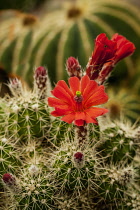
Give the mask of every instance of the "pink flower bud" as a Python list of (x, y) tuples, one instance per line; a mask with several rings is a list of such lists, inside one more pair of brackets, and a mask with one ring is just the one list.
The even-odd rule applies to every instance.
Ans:
[(83, 153), (79, 152), (76, 152), (74, 155), (74, 164), (76, 168), (82, 168), (84, 165), (85, 164), (84, 157)]
[(43, 67), (42, 66), (38, 67), (35, 71), (35, 77), (36, 83), (39, 89), (43, 89), (46, 85), (47, 77), (47, 70)]
[(38, 95), (39, 93), (40, 98), (44, 98), (46, 97), (47, 85), (47, 77), (48, 77), (46, 68), (45, 68), (41, 66), (36, 69), (34, 74), (35, 84), (34, 84), (37, 89)]
[(66, 69), (70, 77), (76, 76), (80, 79), (82, 75), (81, 67), (78, 60), (73, 57), (69, 57), (66, 62)]
[(7, 185), (10, 186), (10, 185), (14, 185), (16, 183), (16, 179), (15, 178), (12, 174), (8, 173), (5, 173), (2, 177), (3, 182)]
[(84, 155), (80, 152), (78, 152), (74, 154), (74, 158), (78, 161), (80, 162), (81, 161), (84, 159)]
[(13, 95), (14, 96), (18, 96), (18, 97), (22, 95), (23, 88), (22, 85), (21, 80), (20, 80), (17, 78), (12, 78), (14, 79), (10, 79), (9, 87)]

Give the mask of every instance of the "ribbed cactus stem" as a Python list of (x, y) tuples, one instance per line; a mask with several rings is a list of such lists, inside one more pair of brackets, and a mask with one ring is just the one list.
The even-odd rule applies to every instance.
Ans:
[(86, 124), (83, 126), (76, 126), (76, 135), (78, 142), (79, 147), (82, 148), (83, 148), (85, 143), (86, 143), (87, 139), (86, 141), (87, 135), (87, 128)]

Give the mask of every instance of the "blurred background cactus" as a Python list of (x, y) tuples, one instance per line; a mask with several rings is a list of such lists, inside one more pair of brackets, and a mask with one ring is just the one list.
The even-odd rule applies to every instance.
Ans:
[[(35, 66), (46, 65), (49, 70), (49, 75), (52, 82), (57, 81), (61, 78), (66, 79), (66, 76), (64, 63), (69, 56), (76, 56), (84, 69), (93, 47), (93, 41), (98, 34), (104, 32), (110, 37), (116, 32), (125, 36), (137, 46), (139, 45), (140, 31), (139, 26), (140, 20), (139, 11), (135, 6), (124, 0), (114, 1), (105, 0), (95, 1), (90, 0), (86, 1), (84, 0), (80, 1), (65, 1), (61, 2), (59, 9), (54, 8), (54, 11), (47, 9), (47, 15), (43, 7), (41, 12), (37, 12), (37, 17), (29, 14), (20, 13), (16, 11), (2, 12), (0, 17), (1, 21), (0, 30), (1, 28), (1, 48), (0, 61), (2, 66), (9, 72), (15, 73), (25, 79), (31, 87), (32, 73)], [(109, 81), (116, 84), (121, 81), (128, 84), (128, 83), (136, 73), (135, 63), (140, 55), (140, 51), (138, 48), (132, 57), (127, 59), (117, 66), (117, 69)]]

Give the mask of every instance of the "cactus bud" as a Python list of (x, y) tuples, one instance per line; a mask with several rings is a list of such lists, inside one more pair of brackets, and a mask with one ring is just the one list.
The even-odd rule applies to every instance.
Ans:
[(74, 161), (74, 166), (77, 168), (82, 168), (84, 166), (85, 162), (83, 153), (79, 152), (76, 152), (74, 155), (74, 159), (73, 157)]
[(2, 179), (5, 184), (5, 185), (9, 187), (10, 186), (15, 185), (16, 181), (15, 177), (11, 174), (9, 173), (5, 173), (2, 177)]
[(10, 173), (6, 173), (4, 174), (3, 174), (2, 178), (2, 182), (3, 182), (6, 188), (7, 189), (11, 192), (15, 194), (20, 192), (21, 190), (21, 188), (18, 182), (17, 181), (16, 177), (15, 177)]
[(43, 99), (46, 97), (47, 85), (47, 71), (45, 67), (39, 66), (41, 67), (39, 67), (35, 70), (34, 77), (35, 82), (34, 86), (36, 87), (38, 94), (42, 100)]
[(81, 67), (78, 60), (73, 57), (69, 57), (66, 62), (66, 69), (69, 76), (71, 77), (75, 76), (79, 78), (80, 79), (82, 75)]
[(17, 78), (13, 78), (12, 80), (11, 78), (9, 85), (8, 85), (10, 89), (12, 94), (14, 95), (12, 96), (18, 97), (22, 95), (23, 89), (21, 81)]

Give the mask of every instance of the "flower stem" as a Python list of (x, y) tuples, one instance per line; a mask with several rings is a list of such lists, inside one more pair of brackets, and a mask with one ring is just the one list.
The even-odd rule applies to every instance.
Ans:
[(78, 140), (78, 144), (80, 148), (84, 148), (83, 147), (86, 141), (87, 133), (87, 127), (85, 122), (85, 125), (81, 126), (77, 126), (76, 129), (76, 135)]

